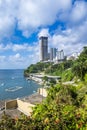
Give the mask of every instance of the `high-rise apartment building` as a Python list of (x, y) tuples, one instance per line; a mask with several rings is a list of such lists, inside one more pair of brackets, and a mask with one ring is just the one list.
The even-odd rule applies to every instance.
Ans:
[(55, 60), (55, 59), (57, 55), (57, 49), (55, 48), (50, 48), (50, 59), (51, 61)]
[(40, 51), (40, 61), (44, 61), (48, 60), (48, 37), (41, 36), (39, 39)]
[(64, 51), (62, 50), (60, 51), (58, 51), (58, 61), (60, 61), (64, 60)]
[(54, 61), (57, 55), (57, 48), (53, 48), (53, 59)]
[(50, 61), (53, 61), (53, 48), (50, 48)]

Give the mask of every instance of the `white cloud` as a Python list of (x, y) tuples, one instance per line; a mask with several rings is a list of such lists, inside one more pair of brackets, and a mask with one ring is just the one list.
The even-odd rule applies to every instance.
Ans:
[(15, 17), (16, 19), (17, 6), (18, 2), (17, 4), (17, 0), (1, 0), (0, 3), (0, 40), (4, 39), (2, 38), (10, 37), (13, 33), (15, 27), (16, 21)]
[[(86, 7), (87, 5), (85, 1), (76, 1), (74, 5), (72, 7), (72, 0), (53, 0), (55, 1), (49, 0), (41, 0), (43, 1), (37, 0), (33, 0), (35, 1), (29, 0), (9, 0), (1, 0), (0, 3), (0, 39), (4, 38), (5, 37), (9, 37), (13, 34), (15, 26), (16, 27), (22, 31), (23, 36), (28, 37), (30, 36), (30, 34), (38, 30), (39, 27), (47, 27), (47, 25), (52, 25), (55, 21), (59, 20), (63, 20), (66, 19), (68, 23), (69, 20), (72, 24), (73, 21), (74, 23), (82, 20), (86, 17), (87, 17), (87, 11)], [(16, 25), (17, 23), (17, 27)]]
[[(28, 59), (28, 55), (26, 58), (22, 56), (18, 57), (17, 58), (17, 53), (16, 55), (12, 55), (8, 57), (9, 56), (3, 57), (5, 56), (0, 56), (0, 69), (15, 69), (13, 68), (17, 69), (21, 69), (26, 68), (31, 64), (29, 60)], [(15, 60), (15, 61), (14, 62), (14, 60)]]
[(17, 54), (9, 56), (9, 60), (12, 62), (16, 62), (15, 63), (19, 62), (23, 62), (23, 58), (18, 52)]
[(13, 44), (12, 47), (13, 52), (14, 51), (18, 51), (27, 50), (28, 45), (26, 44), (21, 44), (23, 45), (19, 44)]
[(64, 11), (71, 7), (71, 0), (53, 0), (55, 1), (47, 0), (41, 0), (43, 1), (37, 0), (33, 0), (35, 1), (30, 0), (26, 0), (26, 3), (25, 0), (21, 0), (19, 8), (18, 17), (18, 25), (19, 29), (23, 31), (23, 33), (25, 36), (32, 32), (33, 30), (34, 32), (36, 28), (43, 26), (45, 26), (53, 24), (57, 18), (58, 13), (62, 10)]
[(66, 54), (77, 52), (78, 52), (84, 47), (82, 46), (87, 46), (87, 36), (86, 38), (87, 34), (87, 30), (86, 32), (87, 28), (87, 22), (84, 22), (83, 24), (76, 27), (70, 28), (65, 29), (67, 30), (61, 30), (61, 32), (53, 35), (50, 40), (51, 44), (50, 45), (49, 43), (50, 47), (55, 47), (59, 49), (59, 50), (63, 49)]
[(14, 24), (15, 20), (12, 18), (8, 16), (2, 16), (4, 17), (0, 17), (0, 38), (1, 40), (6, 37), (8, 37), (12, 35), (13, 31), (15, 25)]
[(38, 37), (44, 36), (49, 37), (50, 36), (49, 31), (49, 29), (41, 29), (38, 35)]
[(50, 0), (46, 1), (46, 0), (39, 1), (41, 0), (33, 0), (35, 1), (29, 0), (11, 0), (1, 0), (0, 3), (0, 35), (2, 38), (5, 37), (10, 37), (10, 35), (12, 35), (14, 31), (14, 29), (17, 23), (18, 30), (19, 28), (23, 33), (24, 36), (27, 37), (39, 27), (50, 25), (54, 23), (57, 19), (58, 12), (59, 14), (61, 10), (65, 11), (69, 9), (71, 6), (71, 0), (53, 0), (55, 1)]
[(0, 45), (0, 50), (1, 52), (11, 49), (11, 44), (4, 45), (2, 42)]
[(23, 52), (21, 51), (30, 52), (36, 52), (38, 50), (38, 46), (39, 44), (38, 43), (34, 43), (34, 45), (31, 45), (27, 43), (23, 43), (25, 44), (11, 44), (11, 48), (9, 48), (15, 52), (20, 52), (18, 51)]
[(0, 62), (2, 62), (6, 60), (6, 56), (0, 56)]
[(37, 43), (33, 43), (33, 45), (31, 45), (28, 43), (21, 44), (17, 44), (9, 43), (5, 45), (6, 44), (1, 43), (0, 46), (0, 51), (3, 52), (11, 50), (11, 51), (16, 52), (20, 52), (18, 51), (23, 52), (23, 51), (28, 52), (32, 52), (36, 51), (34, 52), (38, 51), (38, 44), (39, 46), (38, 41)]
[(84, 18), (87, 18), (87, 3), (83, 1), (76, 1), (73, 7), (70, 15), (71, 17), (71, 22), (77, 23), (78, 22), (82, 22), (80, 21), (84, 20)]
[(5, 44), (0, 44), (0, 55), (1, 53), (0, 58), (0, 68), (4, 69), (5, 68), (11, 68), (9, 69), (14, 68), (27, 68), (31, 63), (35, 63), (39, 61), (39, 44), (37, 43), (33, 43), (33, 46), (30, 45), (26, 43), (21, 45), (17, 44), (15, 44), (9, 43), (11, 44), (3, 45)]
[(3, 48), (3, 44), (0, 44), (0, 50), (2, 51), (4, 47)]
[[(39, 61), (39, 59), (38, 54), (32, 54), (26, 55), (26, 57), (20, 54), (21, 53), (16, 53), (15, 55), (11, 55), (9, 56), (7, 61), (6, 64), (8, 66), (3, 67), (6, 68), (19, 68), (17, 69), (22, 68), (26, 68), (32, 63), (33, 64)], [(4, 63), (2, 64), (5, 64), (5, 60)], [(9, 63), (10, 63), (10, 64), (9, 65)]]

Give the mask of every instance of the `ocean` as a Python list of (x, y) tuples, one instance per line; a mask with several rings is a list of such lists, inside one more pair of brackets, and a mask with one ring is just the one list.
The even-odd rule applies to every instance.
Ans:
[(24, 74), (24, 70), (20, 70), (16, 69), (18, 70), (0, 70), (0, 100), (13, 99), (22, 97), (30, 95), (36, 92), (39, 87), (40, 89), (40, 85), (35, 82), (36, 81), (28, 80), (25, 78), (23, 72)]

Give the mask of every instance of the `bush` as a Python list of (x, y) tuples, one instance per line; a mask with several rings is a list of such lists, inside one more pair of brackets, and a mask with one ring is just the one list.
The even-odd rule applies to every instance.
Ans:
[(87, 72), (84, 77), (84, 80), (86, 84), (87, 82)]

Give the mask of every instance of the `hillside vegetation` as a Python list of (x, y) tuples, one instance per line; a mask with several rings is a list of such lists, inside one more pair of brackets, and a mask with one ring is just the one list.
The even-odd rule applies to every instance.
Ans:
[(31, 64), (24, 72), (25, 77), (26, 76), (30, 74), (31, 73), (37, 73), (44, 72), (46, 69), (47, 68), (51, 65), (53, 64), (51, 63), (47, 63), (39, 62), (35, 64)]
[[(2, 119), (0, 122), (0, 130), (87, 130), (87, 47), (83, 47), (85, 48), (76, 61), (65, 62), (58, 65), (49, 65), (48, 66), (47, 70), (42, 70), (46, 73), (49, 73), (55, 75), (61, 74), (64, 80), (68, 79), (67, 78), (71, 80), (72, 78), (75, 82), (75, 85), (65, 85), (60, 82), (60, 83), (50, 87), (47, 91), (48, 91), (48, 95), (47, 97), (41, 104), (37, 105), (36, 106), (33, 110), (31, 117), (27, 117), (23, 115), (21, 115), (21, 117), (13, 119), (12, 119), (4, 114)], [(48, 69), (52, 71), (47, 71)], [(60, 69), (57, 68), (58, 66)], [(55, 67), (53, 66), (56, 66), (56, 69)]]
[(26, 76), (30, 74), (31, 73), (40, 73), (42, 72), (49, 75), (61, 76), (62, 78), (62, 80), (67, 81), (73, 80), (73, 78), (81, 78), (79, 79), (84, 80), (84, 77), (87, 72), (87, 47), (84, 47), (83, 51), (82, 52), (78, 58), (78, 59), (73, 61), (69, 60), (70, 61), (65, 61), (59, 64), (48, 63), (38, 62), (37, 64), (33, 64), (28, 67), (24, 72), (24, 73)]

